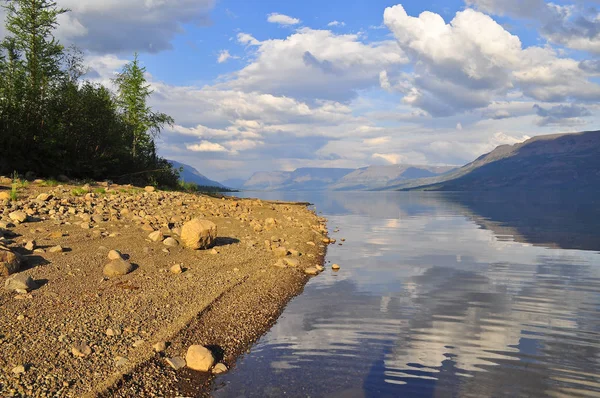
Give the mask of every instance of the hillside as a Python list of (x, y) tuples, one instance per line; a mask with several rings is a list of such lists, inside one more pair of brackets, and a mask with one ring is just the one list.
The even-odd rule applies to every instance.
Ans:
[(256, 173), (244, 184), (243, 188), (249, 190), (321, 190), (326, 189), (346, 175), (354, 171), (353, 169), (330, 168), (301, 168), (291, 172), (262, 172)]
[(393, 165), (389, 166), (372, 166), (356, 170), (345, 176), (330, 188), (334, 190), (361, 190), (380, 189), (392, 185), (399, 184), (408, 180), (437, 176), (455, 169), (454, 167), (419, 166), (413, 165)]
[(399, 184), (392, 189), (401, 190), (471, 191), (520, 190), (553, 190), (557, 189), (574, 192), (581, 191), (600, 191), (600, 131), (588, 132), (541, 136), (535, 137), (520, 144), (500, 146), (488, 154), (482, 156), (471, 163), (455, 171), (439, 177), (419, 179)]
[(204, 186), (224, 188), (226, 187), (222, 184), (212, 180), (203, 175), (196, 169), (191, 166), (172, 160), (168, 160), (176, 170), (183, 167), (183, 171), (180, 174), (180, 180), (181, 180), (187, 183), (194, 183), (200, 186)]

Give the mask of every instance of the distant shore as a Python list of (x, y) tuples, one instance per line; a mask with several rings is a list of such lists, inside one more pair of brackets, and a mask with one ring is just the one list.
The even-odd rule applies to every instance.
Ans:
[[(198, 344), (209, 347), (217, 362), (232, 367), (237, 357), (272, 326), (289, 300), (301, 292), (308, 279), (305, 269), (322, 268), (327, 240), (326, 223), (303, 204), (263, 202), (258, 200), (225, 198), (104, 184), (47, 186), (42, 180), (20, 186), (16, 198), (6, 198), (12, 188), (4, 178), (0, 183), (0, 233), (3, 246), (24, 260), (19, 271), (11, 276), (29, 276), (35, 285), (30, 292), (0, 289), (0, 341), (3, 351), (0, 361), (0, 395), (9, 397), (50, 396), (74, 397), (189, 396), (209, 395), (213, 375), (184, 368), (176, 370), (166, 361), (170, 358), (185, 358), (187, 347)], [(205, 250), (194, 250), (182, 247), (181, 226), (196, 216), (214, 222), (219, 230), (214, 247)], [(134, 270), (128, 274), (109, 278), (102, 274), (110, 250), (118, 250)], [(26, 214), (26, 219), (21, 223), (14, 214)], [(158, 343), (166, 343), (160, 348), (153, 347)]]

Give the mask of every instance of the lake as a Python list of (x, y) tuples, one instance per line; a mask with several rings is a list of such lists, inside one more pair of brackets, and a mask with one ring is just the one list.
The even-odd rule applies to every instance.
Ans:
[[(327, 220), (331, 236), (344, 244), (330, 246), (327, 254), (328, 270), (308, 283), (303, 294), (292, 301), (276, 324), (229, 373), (216, 379), (213, 394), (217, 397), (548, 397), (600, 396), (600, 207), (595, 199), (567, 198), (549, 194), (509, 196), (386, 192), (248, 192), (241, 195), (266, 199), (312, 202)], [(330, 270), (331, 262), (341, 264), (340, 272)]]

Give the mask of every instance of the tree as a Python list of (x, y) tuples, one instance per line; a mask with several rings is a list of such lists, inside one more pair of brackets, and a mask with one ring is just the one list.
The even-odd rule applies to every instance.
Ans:
[(163, 113), (157, 113), (153, 112), (151, 107), (147, 106), (147, 100), (153, 92), (150, 87), (145, 78), (146, 68), (140, 66), (137, 52), (133, 61), (127, 64), (115, 80), (118, 92), (118, 103), (123, 113), (124, 118), (131, 131), (131, 154), (134, 159), (141, 157), (156, 156), (154, 145), (154, 139), (158, 137), (165, 125), (174, 125), (174, 119)]

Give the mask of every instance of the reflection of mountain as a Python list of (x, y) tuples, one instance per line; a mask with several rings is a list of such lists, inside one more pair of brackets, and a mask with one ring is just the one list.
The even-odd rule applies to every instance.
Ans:
[(491, 230), (499, 237), (505, 237), (524, 243), (547, 247), (555, 247), (565, 249), (572, 249), (600, 251), (600, 232), (597, 227), (600, 219), (600, 211), (599, 200), (593, 197), (580, 197), (575, 198), (547, 195), (541, 196), (525, 194), (507, 196), (487, 193), (472, 195), (443, 195), (444, 200), (455, 203), (463, 207), (463, 213), (468, 216), (485, 229)]

